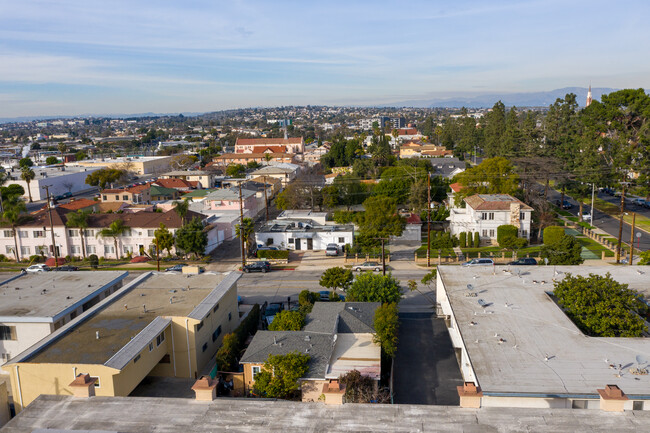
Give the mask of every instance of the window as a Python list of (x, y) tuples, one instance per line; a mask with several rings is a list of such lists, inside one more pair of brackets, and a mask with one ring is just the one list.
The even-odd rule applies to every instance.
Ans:
[(90, 229), (86, 229), (88, 230), (84, 230), (84, 236), (87, 237), (93, 237), (94, 235), (94, 230)]
[(487, 232), (488, 233), (486, 229), (482, 230), (482, 237), (488, 237), (488, 236)]
[(232, 314), (230, 311), (228, 314), (228, 320), (231, 321), (232, 315)]
[(125, 201), (128, 201), (129, 199), (128, 195), (123, 195), (122, 199)]
[(489, 234), (490, 238), (494, 238), (495, 234), (495, 230), (494, 229), (490, 229), (489, 232)]
[(527, 230), (522, 230), (521, 233), (521, 237), (526, 238), (528, 238), (528, 234)]
[(93, 245), (88, 245), (87, 244), (86, 249), (87, 254), (96, 254), (96, 247)]
[(213, 308), (213, 310), (211, 311), (216, 312), (219, 308), (219, 304), (217, 303)]
[(338, 243), (342, 244), (345, 243), (345, 238), (343, 237), (339, 237), (338, 239)]
[(221, 326), (220, 326), (213, 332), (212, 336), (212, 340), (213, 342), (218, 338), (221, 333)]
[(107, 200), (107, 196), (105, 195), (103, 195), (103, 200), (106, 201)]
[(520, 212), (520, 220), (523, 221), (525, 220), (525, 215), (527, 215), (523, 212)]
[(112, 245), (104, 245), (104, 254), (110, 254), (114, 253), (114, 246)]
[(7, 245), (6, 244), (5, 249), (6, 254), (13, 254), (13, 247)]
[(80, 254), (81, 252), (81, 247), (76, 245), (72, 245), (71, 248), (71, 253), (74, 254)]
[(18, 232), (18, 236), (21, 238), (28, 238), (28, 231), (24, 231), (20, 230)]
[(13, 237), (13, 233), (12, 230), (4, 230), (4, 236), (5, 238), (9, 238)]
[(22, 256), (23, 255), (29, 255), (30, 253), (30, 247), (28, 246), (21, 246), (20, 248)]
[(208, 347), (208, 343), (204, 343), (204, 345), (202, 347), (202, 352), (205, 352), (206, 351)]
[(196, 325), (196, 331), (198, 332), (203, 326), (203, 321), (200, 322), (200, 323)]
[(131, 237), (132, 235), (131, 229), (127, 229), (123, 232), (122, 236), (127, 237)]
[(131, 245), (124, 245), (123, 248), (123, 252), (124, 254), (133, 253), (133, 246)]
[(148, 348), (149, 346), (149, 351), (151, 352), (154, 348), (154, 346), (153, 342), (150, 342)]
[(136, 363), (140, 360), (141, 356), (139, 353), (134, 359), (133, 362)]
[(587, 409), (587, 400), (572, 400), (572, 408), (575, 409)]
[(256, 375), (260, 373), (261, 369), (261, 367), (259, 366), (252, 366), (252, 372), (253, 380), (256, 376)]
[(10, 360), (10, 354), (8, 353), (0, 353), (0, 362), (4, 363)]
[(156, 343), (158, 347), (165, 339), (164, 332), (160, 334), (156, 337)]
[(494, 220), (494, 213), (492, 212), (482, 212), (481, 215), (481, 219), (484, 220)]
[(148, 229), (147, 232), (147, 236), (150, 237), (154, 237), (155, 235), (155, 230), (151, 229)]
[(33, 237), (36, 238), (44, 238), (45, 236), (45, 232), (40, 230), (35, 230), (37, 231), (33, 231)]
[(633, 401), (633, 410), (644, 410), (644, 402), (642, 401)]
[(489, 213), (488, 214), (488, 219), (490, 220), (494, 220), (494, 214), (495, 213), (491, 212)]
[(115, 200), (119, 201), (119, 195), (115, 195)]
[(77, 316), (77, 311), (72, 311), (70, 314), (70, 320), (72, 320), (76, 318)]
[(289, 244), (294, 244), (294, 238), (289, 238), (288, 241)]
[(68, 236), (71, 237), (78, 237), (79, 235), (79, 230), (75, 229), (68, 229)]
[(16, 334), (16, 328), (17, 327), (13, 326), (0, 325), (0, 340), (15, 340), (17, 339)]

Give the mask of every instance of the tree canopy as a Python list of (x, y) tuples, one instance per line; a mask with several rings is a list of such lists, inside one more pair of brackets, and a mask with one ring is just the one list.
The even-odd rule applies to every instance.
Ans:
[(305, 375), (308, 370), (309, 355), (296, 352), (292, 352), (284, 355), (269, 355), (267, 360), (262, 369), (255, 377), (254, 389), (257, 394), (264, 397), (273, 398), (289, 398), (299, 389), (300, 385), (298, 380)]
[(327, 269), (322, 275), (320, 279), (319, 283), (322, 287), (327, 288), (333, 290), (339, 289), (346, 290), (353, 281), (353, 277), (351, 269), (346, 269), (342, 267), (333, 267)]
[(397, 303), (387, 303), (380, 306), (375, 312), (373, 323), (375, 333), (373, 337), (373, 341), (380, 345), (385, 354), (390, 357), (394, 357), (397, 351), (399, 320)]
[(545, 243), (542, 247), (540, 253), (540, 257), (548, 260), (548, 265), (578, 265), (583, 263), (584, 259), (582, 259), (581, 254), (582, 248), (579, 242), (575, 237), (568, 235), (564, 235), (558, 240), (551, 243)]
[(305, 323), (305, 316), (298, 311), (292, 311), (284, 310), (286, 311), (281, 311), (276, 314), (268, 328), (271, 331), (300, 331)]
[(352, 302), (369, 302), (392, 303), (399, 303), (402, 297), (402, 293), (398, 280), (393, 277), (392, 274), (384, 275), (366, 272), (359, 275), (346, 292), (346, 300)]
[(101, 189), (105, 189), (106, 185), (116, 182), (124, 178), (127, 174), (125, 170), (113, 168), (102, 168), (90, 174), (86, 178), (85, 183), (92, 186), (97, 186)]
[(479, 193), (482, 194), (509, 194), (513, 195), (518, 191), (519, 185), (519, 176), (516, 174), (514, 164), (509, 160), (502, 157), (487, 158), (480, 164), (474, 167), (468, 169), (456, 176), (456, 181), (460, 183), (464, 187), (460, 193), (456, 195), (457, 202), (467, 196)]
[(203, 226), (199, 218), (193, 218), (192, 220), (177, 230), (175, 244), (177, 249), (187, 254), (192, 253), (196, 256), (200, 256), (204, 254), (207, 243), (207, 236), (203, 231)]
[(386, 238), (391, 235), (396, 236), (401, 235), (405, 225), (405, 221), (397, 213), (397, 202), (393, 197), (377, 196), (366, 199), (363, 204), (365, 212), (359, 216), (359, 230), (360, 228), (359, 242), (368, 245), (376, 245), (380, 242), (375, 238)]

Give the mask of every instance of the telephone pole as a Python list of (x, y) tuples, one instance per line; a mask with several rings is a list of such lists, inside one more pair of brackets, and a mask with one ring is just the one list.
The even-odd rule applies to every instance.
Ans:
[(53, 220), (51, 211), (50, 198), (49, 189), (50, 185), (44, 185), (43, 187), (46, 191), (46, 195), (47, 207), (49, 218), (51, 232), (52, 246), (54, 256), (55, 260), (55, 268), (58, 268), (58, 254), (55, 241), (55, 235), (54, 231)]
[(630, 244), (630, 255), (628, 263), (628, 265), (632, 265), (633, 263), (634, 245), (633, 247), (634, 242), (635, 222), (636, 214), (634, 211), (632, 214), (633, 218), (631, 231)]
[(380, 240), (381, 240), (382, 252), (382, 273), (385, 277), (386, 274), (385, 259), (385, 241), (389, 239), (387, 238), (374, 238)]
[(239, 229), (240, 243), (241, 250), (242, 272), (246, 264), (246, 253), (244, 247), (244, 222), (243, 207), (242, 190), (242, 186), (240, 181), (239, 184), (239, 191), (240, 213), (240, 225)]
[(268, 200), (267, 195), (267, 189), (266, 176), (263, 176), (264, 186), (264, 192), (265, 204), (266, 222), (268, 222), (269, 218)]
[(427, 173), (427, 192), (428, 196), (427, 217), (427, 266), (430, 267), (430, 231), (431, 209), (431, 202), (430, 179), (430, 175), (431, 174)]
[(616, 252), (616, 263), (619, 265), (620, 261), (622, 242), (622, 238), (623, 224), (625, 204), (625, 190), (628, 182), (621, 182), (622, 186), (623, 186), (622, 190), (620, 206), (619, 230), (618, 236), (618, 240)]

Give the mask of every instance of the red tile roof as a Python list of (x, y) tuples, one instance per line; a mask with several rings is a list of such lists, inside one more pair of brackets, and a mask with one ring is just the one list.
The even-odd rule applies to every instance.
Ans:
[[(288, 148), (284, 145), (271, 146), (265, 145), (255, 145), (255, 153), (286, 153)], [(247, 153), (240, 149), (236, 149), (236, 153), (240, 154), (243, 153)]]
[(236, 146), (239, 145), (277, 145), (296, 144), (300, 144), (304, 141), (302, 137), (294, 137), (285, 139), (283, 138), (238, 138), (236, 142)]
[(422, 222), (418, 214), (413, 213), (412, 212), (408, 218), (406, 218), (406, 223), (409, 224), (419, 224)]
[(64, 209), (76, 211), (75, 210), (83, 209), (88, 207), (97, 205), (99, 202), (85, 198), (81, 198), (70, 202), (66, 204), (59, 205), (59, 207)]
[(468, 206), (472, 207), (475, 210), (483, 211), (490, 210), (510, 211), (512, 203), (519, 204), (521, 210), (532, 210), (532, 208), (519, 200), (507, 194), (475, 194), (464, 199)]
[(461, 191), (463, 189), (463, 185), (461, 185), (461, 184), (457, 182), (455, 183), (450, 184), (450, 188), (451, 188), (453, 192), (457, 193)]
[[(186, 189), (193, 187), (192, 183), (183, 179), (173, 178), (168, 179), (159, 179), (152, 183), (165, 188), (181, 189), (182, 188)], [(194, 182), (194, 186), (197, 184)]]

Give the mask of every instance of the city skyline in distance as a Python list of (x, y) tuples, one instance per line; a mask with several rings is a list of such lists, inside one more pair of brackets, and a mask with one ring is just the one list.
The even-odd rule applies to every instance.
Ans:
[(0, 117), (5, 118), (113, 113), (151, 113), (206, 112), (243, 107), (297, 105), (399, 105), (406, 101), (469, 98), (485, 95), (545, 92), (568, 87), (621, 88), (646, 88), (650, 79), (650, 60), (639, 54), (638, 48), (650, 39), (650, 30), (642, 21), (650, 10), (650, 5), (639, 1), (617, 6), (604, 1), (586, 2), (533, 1), (459, 2), (411, 2), (406, 5), (390, 2), (347, 3), (335, 1), (317, 5), (288, 2), (194, 2), (189, 5), (151, 2), (87, 2), (38, 0), (30, 2), (6, 2), (0, 23)]

